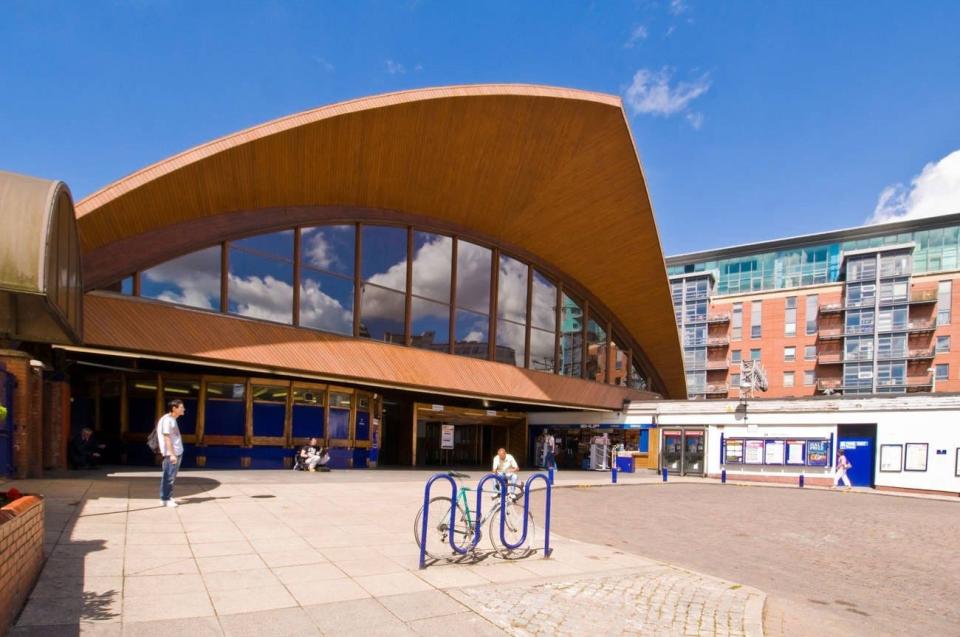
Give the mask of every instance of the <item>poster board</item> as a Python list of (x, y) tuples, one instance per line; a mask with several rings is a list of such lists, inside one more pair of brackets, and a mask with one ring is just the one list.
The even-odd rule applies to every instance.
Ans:
[(441, 449), (448, 450), (454, 449), (454, 437), (455, 425), (443, 424), (441, 427)]
[(786, 465), (805, 465), (805, 441), (801, 440), (788, 440), (786, 443)]
[(745, 440), (745, 445), (744, 464), (755, 464), (759, 465), (764, 463), (764, 454), (765, 440)]
[(806, 465), (813, 466), (825, 467), (829, 465), (829, 448), (830, 444), (828, 440), (809, 440), (806, 445)]
[(928, 443), (906, 443), (905, 448), (904, 471), (913, 471), (924, 472), (927, 470), (928, 450)]
[(744, 463), (744, 441), (741, 439), (731, 439), (725, 441), (725, 463), (736, 464)]
[(903, 465), (903, 446), (899, 444), (882, 444), (880, 447), (880, 464), (879, 471), (884, 472), (901, 472)]
[(785, 442), (782, 440), (766, 440), (764, 448), (764, 464), (771, 465), (783, 465), (785, 462)]
[(955, 477), (960, 477), (960, 447), (955, 449)]

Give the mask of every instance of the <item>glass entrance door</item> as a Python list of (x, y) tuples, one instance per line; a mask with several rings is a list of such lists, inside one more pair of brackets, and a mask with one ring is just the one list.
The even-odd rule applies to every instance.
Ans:
[(663, 433), (662, 462), (662, 466), (668, 469), (669, 473), (681, 473), (683, 460), (683, 432), (679, 430), (670, 431), (666, 429)]
[(704, 441), (705, 439), (704, 430), (685, 430), (684, 435), (683, 458), (683, 475), (704, 475)]

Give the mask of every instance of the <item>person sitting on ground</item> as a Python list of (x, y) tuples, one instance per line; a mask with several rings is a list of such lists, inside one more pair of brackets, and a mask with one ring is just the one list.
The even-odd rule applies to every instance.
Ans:
[(70, 461), (73, 467), (77, 469), (90, 469), (95, 468), (99, 464), (101, 457), (101, 451), (105, 449), (105, 445), (97, 443), (93, 436), (93, 430), (88, 427), (84, 427), (71, 441), (70, 448)]
[(516, 499), (517, 486), (519, 479), (519, 467), (514, 457), (506, 452), (505, 448), (500, 448), (493, 460), (492, 471), (496, 474), (505, 478), (509, 484), (509, 494), (512, 499)]
[(329, 455), (325, 453), (323, 449), (318, 446), (318, 442), (316, 438), (311, 438), (308, 444), (303, 446), (298, 453), (298, 463), (307, 470), (311, 472), (315, 472), (318, 465), (325, 465), (329, 460)]

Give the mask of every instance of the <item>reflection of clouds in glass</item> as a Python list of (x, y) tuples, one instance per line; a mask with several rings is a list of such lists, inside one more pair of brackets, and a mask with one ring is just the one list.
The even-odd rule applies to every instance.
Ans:
[(241, 277), (231, 273), (228, 282), (230, 303), (236, 306), (235, 313), (245, 316), (278, 322), (290, 323), (292, 319), (292, 310), (293, 288), (289, 283), (276, 279), (272, 276), (268, 275), (264, 277), (254, 276)]
[(490, 290), (490, 276), (491, 250), (465, 241), (458, 241), (457, 273), (457, 306), (481, 312), (489, 312)]
[(362, 292), (363, 311), (361, 316), (364, 321), (375, 318), (388, 318), (392, 319), (398, 316), (403, 317), (405, 310), (405, 298), (403, 294), (392, 290), (388, 290), (371, 285), (363, 285)]
[[(205, 309), (219, 309), (220, 279), (220, 246), (215, 246), (174, 259), (143, 272), (145, 283), (143, 295), (172, 303)], [(152, 292), (150, 284), (156, 284), (160, 291)]]
[(302, 282), (300, 293), (300, 321), (301, 325), (334, 332), (349, 334), (353, 334), (353, 312), (345, 307), (336, 299), (324, 293), (319, 282), (313, 279), (307, 279)]
[(324, 232), (320, 231), (312, 232), (308, 231), (304, 231), (305, 239), (305, 257), (308, 264), (321, 269), (328, 269), (337, 262), (337, 257), (332, 247), (326, 238)]
[(497, 322), (497, 345), (503, 347), (509, 348), (513, 353), (513, 363), (517, 365), (522, 366), (524, 362), (524, 352), (526, 335), (526, 331), (524, 325), (501, 320)]
[(551, 330), (556, 329), (556, 287), (547, 279), (534, 270), (532, 292), (531, 324), (536, 327)]
[(337, 226), (320, 226), (303, 228), (301, 232), (302, 258), (303, 262), (315, 268), (351, 275), (354, 268), (354, 239), (353, 235), (354, 227), (349, 225), (339, 225)]
[(452, 238), (444, 236), (418, 233), (418, 237), (427, 236), (431, 238), (416, 250), (413, 261), (413, 275), (412, 290), (414, 294), (427, 298), (445, 302), (449, 302), (450, 296), (450, 282), (452, 258)]

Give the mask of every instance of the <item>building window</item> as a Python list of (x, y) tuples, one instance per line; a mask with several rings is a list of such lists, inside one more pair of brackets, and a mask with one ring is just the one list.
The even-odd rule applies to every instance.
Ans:
[(351, 225), (307, 227), (301, 229), (300, 247), (301, 272), (299, 306), (299, 326), (349, 335), (353, 334), (355, 226)]
[(732, 350), (731, 355), (731, 363), (741, 363), (742, 357), (741, 350)]
[(741, 381), (741, 373), (732, 373), (730, 382), (731, 388), (739, 388)]
[(526, 295), (528, 284), (528, 268), (526, 264), (505, 255), (500, 255), (499, 262), (497, 316), (496, 347), (495, 359), (501, 362), (511, 362), (518, 366), (524, 366), (525, 350), (527, 304)]
[(936, 353), (946, 353), (950, 351), (950, 336), (937, 336), (936, 345)]
[(796, 360), (796, 346), (789, 346), (784, 348), (784, 361), (791, 362)]
[[(360, 336), (388, 342), (405, 343), (405, 304), (407, 249), (408, 232), (405, 228), (381, 226), (363, 226), (361, 232), (361, 273), (362, 279), (360, 316)], [(424, 312), (424, 307), (418, 307), (418, 313)]]
[(755, 361), (759, 361), (761, 357), (761, 348), (750, 349), (750, 360)]
[(804, 386), (811, 386), (815, 384), (815, 371), (811, 370), (806, 370), (808, 371), (804, 371)]
[(731, 340), (740, 340), (742, 337), (743, 311), (743, 303), (734, 303), (732, 308), (731, 321)]
[(761, 338), (762, 307), (762, 301), (752, 301), (751, 306), (751, 338)]
[(229, 244), (228, 300), (228, 312), (242, 316), (283, 323), (293, 323), (293, 287), (294, 283), (293, 244), (294, 233), (291, 229), (237, 240)]
[(581, 306), (574, 300), (567, 295), (563, 293), (561, 307), (560, 362), (560, 374), (567, 376), (580, 377), (582, 372), (583, 350), (583, 322), (584, 318)]
[(935, 368), (936, 372), (936, 380), (949, 380), (949, 364), (937, 364)]
[(818, 295), (815, 294), (806, 296), (805, 329), (806, 335), (812, 335), (817, 332), (818, 312)]
[(938, 285), (937, 320), (937, 325), (948, 325), (951, 321), (952, 281), (940, 281)]
[(787, 388), (794, 387), (795, 381), (795, 373), (791, 371), (792, 372), (784, 372), (783, 377), (783, 387)]
[[(221, 303), (220, 299), (221, 273), (221, 247), (218, 245), (176, 258), (142, 272), (140, 276), (140, 296), (203, 309), (219, 311)], [(125, 284), (122, 289), (124, 294), (133, 294), (133, 278), (123, 279), (130, 282), (129, 292)]]
[(816, 360), (816, 345), (807, 345), (804, 349), (804, 360)]
[(785, 336), (792, 337), (796, 335), (796, 316), (797, 312), (796, 305), (797, 297), (789, 297), (785, 299)]
[(556, 339), (557, 287), (553, 282), (534, 269), (532, 273), (532, 305), (530, 309), (530, 355), (529, 368), (554, 373), (556, 356), (555, 349)]

